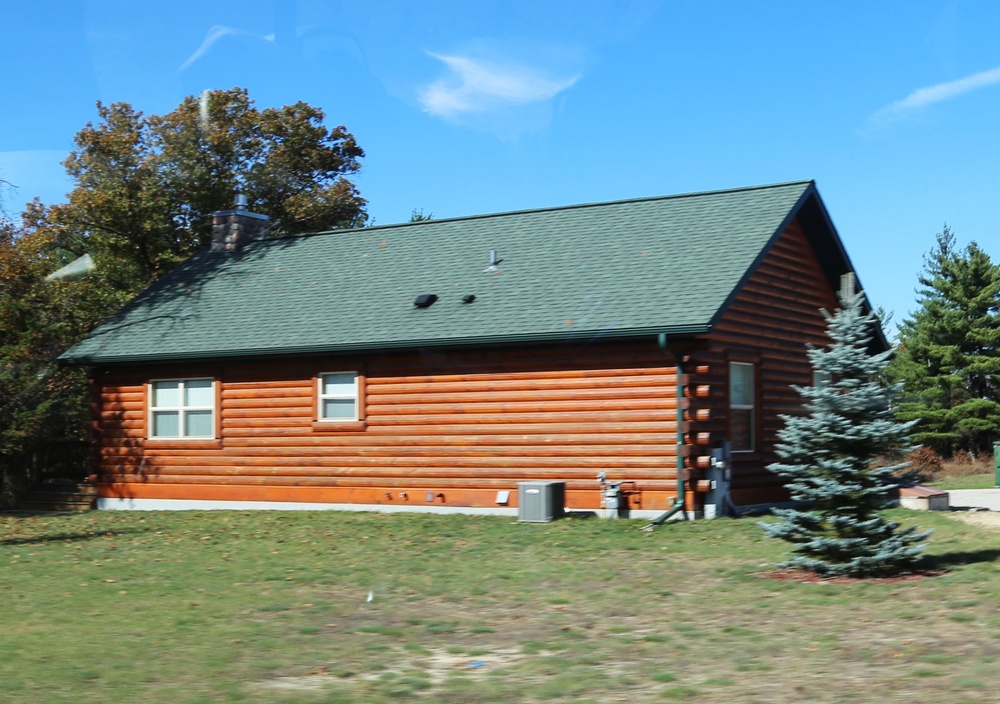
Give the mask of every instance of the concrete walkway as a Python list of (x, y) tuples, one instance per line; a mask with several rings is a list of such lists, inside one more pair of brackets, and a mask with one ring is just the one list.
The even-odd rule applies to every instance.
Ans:
[(949, 490), (949, 504), (952, 509), (973, 508), (987, 509), (991, 511), (1000, 511), (1000, 488), (992, 489), (977, 489)]

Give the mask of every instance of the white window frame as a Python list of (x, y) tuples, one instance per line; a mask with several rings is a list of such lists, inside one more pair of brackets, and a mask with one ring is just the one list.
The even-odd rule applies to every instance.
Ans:
[(831, 385), (833, 381), (832, 375), (828, 371), (813, 370), (812, 379), (812, 386), (817, 389), (825, 388)]
[[(156, 441), (189, 440), (216, 440), (217, 398), (217, 380), (212, 377), (185, 377), (179, 378), (153, 379), (148, 382), (147, 389), (148, 400), (147, 415), (148, 438)], [(186, 384), (196, 381), (210, 381), (212, 400), (211, 405), (186, 405), (184, 401)], [(210, 427), (211, 435), (189, 435), (185, 434), (187, 412), (203, 412), (210, 411), (211, 415)], [(154, 405), (156, 397), (156, 385), (163, 383), (178, 383), (178, 406), (158, 406)], [(155, 435), (155, 417), (157, 413), (173, 413), (177, 413), (178, 425), (178, 435)]]
[[(749, 447), (737, 447), (733, 443), (732, 452), (753, 452), (756, 448), (756, 367), (754, 363), (749, 362), (729, 361), (729, 406), (731, 410), (749, 411), (749, 421), (748, 425)], [(734, 367), (749, 367), (749, 395), (750, 403), (735, 403), (733, 399), (733, 382), (735, 377), (734, 372)], [(733, 441), (731, 432), (729, 441)]]
[[(360, 396), (360, 374), (357, 370), (324, 371), (317, 375), (317, 400), (316, 417), (319, 422), (326, 423), (343, 423), (356, 422), (360, 420), (361, 401)], [(324, 415), (324, 402), (328, 400), (343, 400), (348, 399), (354, 402), (354, 417), (328, 417)], [(353, 391), (349, 393), (342, 393), (324, 394), (325, 378), (338, 375), (353, 375)]]

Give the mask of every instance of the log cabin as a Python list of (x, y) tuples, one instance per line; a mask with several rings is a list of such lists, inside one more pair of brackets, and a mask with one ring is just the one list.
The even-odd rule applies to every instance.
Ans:
[(824, 310), (835, 310), (840, 279), (853, 269), (813, 181), (802, 182), (269, 238), (261, 236), (268, 219), (240, 208), (214, 213), (214, 242), (162, 278), (60, 359), (91, 369), (93, 473), (102, 509), (291, 508), (517, 514), (518, 488), (525, 482), (560, 482), (565, 509), (608, 513), (607, 486), (619, 490), (619, 514), (642, 518), (697, 514), (788, 499), (780, 479), (768, 471), (781, 416), (802, 410), (794, 385), (812, 384), (806, 346), (826, 344)]

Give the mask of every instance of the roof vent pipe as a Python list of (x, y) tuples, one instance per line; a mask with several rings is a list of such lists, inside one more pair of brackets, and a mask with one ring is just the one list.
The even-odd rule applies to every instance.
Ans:
[(504, 260), (498, 259), (498, 253), (496, 249), (491, 249), (489, 252), (489, 265), (484, 269), (484, 273), (493, 273), (498, 272), (498, 265)]

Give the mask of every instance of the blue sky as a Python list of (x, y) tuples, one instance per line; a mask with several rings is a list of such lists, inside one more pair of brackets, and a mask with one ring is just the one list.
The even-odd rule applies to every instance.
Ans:
[(871, 300), (895, 312), (897, 322), (911, 310), (923, 256), (946, 221), (963, 245), (973, 239), (1000, 260), (1000, 4), (993, 0), (899, 1), (603, 0), (418, 0), (200, 0), (37, 0), (0, 3), (0, 65), (4, 66), (0, 118), (0, 177), (19, 188), (2, 190), (3, 206), (14, 213), (34, 197), (59, 202), (71, 185), (60, 166), (78, 129), (96, 118), (95, 101), (126, 101), (147, 113), (162, 114), (201, 90), (244, 86), (260, 108), (304, 100), (325, 110), (329, 124), (344, 124), (367, 153), (357, 182), (376, 225), (407, 221), (413, 208), (444, 217), (814, 179)]

